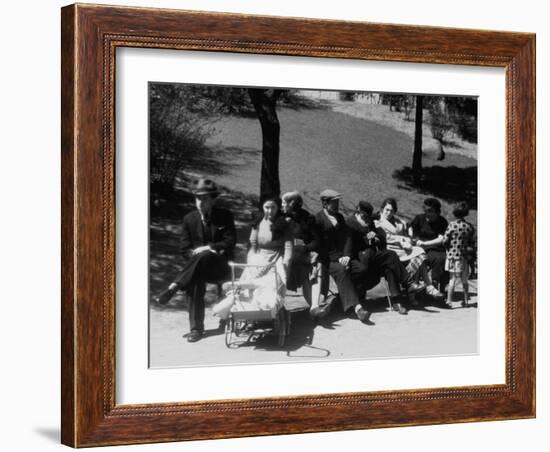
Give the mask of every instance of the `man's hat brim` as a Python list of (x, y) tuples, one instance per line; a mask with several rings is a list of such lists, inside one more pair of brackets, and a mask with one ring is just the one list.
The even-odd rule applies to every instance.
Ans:
[(342, 195), (334, 190), (329, 190), (326, 190), (320, 193), (320, 198), (323, 199), (327, 200), (342, 199)]
[(209, 179), (204, 179), (204, 178), (196, 181), (192, 190), (193, 195), (197, 196), (206, 195), (215, 195), (219, 194), (218, 187), (214, 182)]
[(220, 191), (216, 190), (196, 190), (192, 192), (194, 196), (209, 195), (218, 195)]

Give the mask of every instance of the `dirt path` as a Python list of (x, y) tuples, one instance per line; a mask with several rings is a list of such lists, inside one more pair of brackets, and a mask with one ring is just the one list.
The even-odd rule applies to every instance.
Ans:
[[(207, 308), (205, 325), (207, 332), (205, 337), (197, 343), (187, 343), (182, 335), (188, 332), (188, 318), (185, 310), (172, 304), (163, 309), (151, 308), (150, 345), (151, 367), (178, 367), (202, 365), (222, 365), (285, 362), (322, 361), (340, 359), (358, 359), (473, 354), (477, 353), (477, 307), (461, 308), (459, 303), (455, 304), (456, 308), (451, 310), (444, 309), (425, 300), (421, 308), (412, 310), (405, 316), (387, 310), (383, 289), (379, 286), (369, 293), (373, 298), (371, 305), (374, 312), (371, 318), (374, 325), (364, 325), (355, 318), (345, 317), (341, 314), (332, 314), (321, 324), (314, 326), (306, 311), (292, 314), (292, 331), (284, 347), (277, 346), (275, 337), (267, 336), (230, 350), (225, 346), (223, 332), (217, 329), (218, 320), (211, 315), (211, 308)], [(476, 293), (477, 281), (471, 281), (471, 293)], [(473, 295), (470, 300), (476, 307), (477, 295)]]

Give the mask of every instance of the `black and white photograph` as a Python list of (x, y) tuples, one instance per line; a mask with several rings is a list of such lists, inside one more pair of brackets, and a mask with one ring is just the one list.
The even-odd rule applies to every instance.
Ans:
[(422, 93), (385, 93), (270, 87), (248, 87), (149, 82), (149, 367), (155, 368), (469, 355), (479, 354), (478, 307), (478, 207), (478, 97)]
[(2, 394), (5, 418), (2, 442), (5, 451), (58, 452), (68, 448), (116, 447), (115, 451), (247, 452), (401, 450), (415, 452), (468, 452), (488, 443), (496, 452), (545, 451), (550, 423), (550, 335), (544, 325), (550, 317), (544, 281), (549, 271), (550, 191), (550, 128), (550, 28), (544, 2), (462, 2), (447, 8), (438, 0), (379, 2), (338, 1), (133, 0), (70, 2), (7, 2), (3, 10), (3, 118), (2, 151), (4, 316)]

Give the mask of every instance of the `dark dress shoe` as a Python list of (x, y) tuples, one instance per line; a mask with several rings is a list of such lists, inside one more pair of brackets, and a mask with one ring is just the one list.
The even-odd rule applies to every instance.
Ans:
[(192, 343), (199, 341), (202, 337), (203, 336), (203, 332), (199, 331), (191, 331), (187, 336), (187, 342)]
[(331, 304), (327, 303), (326, 304), (320, 305), (311, 309), (310, 310), (310, 316), (315, 319), (320, 319), (325, 317), (329, 314), (330, 310), (330, 305)]
[(400, 303), (396, 303), (394, 304), (393, 305), (393, 309), (397, 311), (398, 311), (398, 313), (402, 315), (406, 315), (408, 314), (408, 310)]
[(153, 298), (153, 300), (156, 304), (163, 305), (167, 304), (173, 297), (178, 289), (167, 289), (163, 291), (158, 295)]
[(360, 307), (356, 312), (356, 314), (359, 320), (363, 323), (367, 324), (371, 323), (369, 321), (371, 314), (371, 313), (362, 307)]
[(409, 292), (408, 296), (408, 300), (409, 304), (413, 307), (419, 307), (420, 305), (419, 301), (415, 298), (414, 294), (410, 294)]

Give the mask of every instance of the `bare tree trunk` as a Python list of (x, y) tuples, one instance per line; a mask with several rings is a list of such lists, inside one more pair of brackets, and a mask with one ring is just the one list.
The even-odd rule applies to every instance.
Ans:
[(423, 96), (416, 96), (415, 132), (414, 145), (413, 156), (413, 160), (412, 164), (413, 176), (415, 184), (419, 184), (420, 180), (422, 168), (422, 133), (423, 111)]
[(437, 158), (438, 161), (444, 160), (445, 156), (444, 146), (443, 144), (447, 131), (447, 127), (446, 127), (448, 119), (448, 115), (446, 103), (444, 97), (441, 97), (438, 103), (438, 108), (439, 114), (442, 119), (442, 123), (439, 135), (440, 136), (436, 137), (439, 145), (439, 152)]
[(260, 190), (260, 204), (268, 197), (273, 196), (280, 196), (279, 160), (280, 148), (280, 126), (276, 110), (276, 104), (281, 92), (280, 90), (260, 89), (250, 88), (248, 91), (261, 125), (262, 133), (262, 160)]
[(444, 160), (445, 156), (444, 146), (443, 145), (442, 141), (438, 141), (439, 147), (439, 152), (437, 158), (438, 161), (440, 161)]

